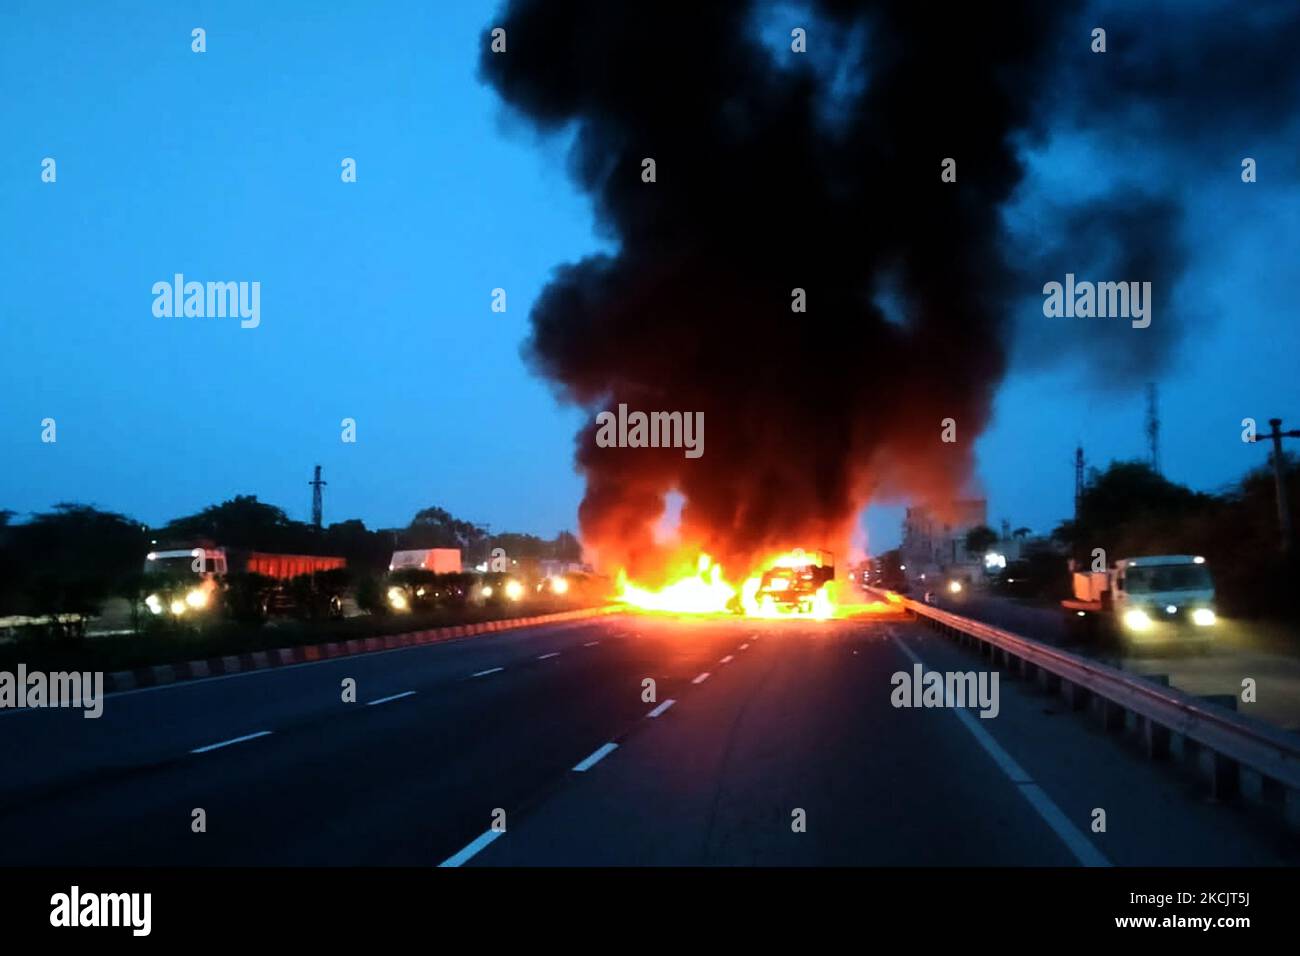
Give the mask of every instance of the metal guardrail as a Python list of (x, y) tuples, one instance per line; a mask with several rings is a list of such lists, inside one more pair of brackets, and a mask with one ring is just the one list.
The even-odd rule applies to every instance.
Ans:
[(995, 660), (1000, 652), (1008, 665), (1018, 662), (1022, 676), (1035, 676), (1050, 689), (1058, 691), (1076, 710), (1096, 701), (1108, 729), (1121, 730), (1130, 725), (1126, 715), (1131, 714), (1144, 739), (1149, 757), (1168, 757), (1175, 734), (1185, 756), (1188, 742), (1206, 758), (1211, 788), (1215, 797), (1230, 797), (1249, 790), (1243, 779), (1243, 771), (1259, 775), (1259, 792), (1248, 794), (1268, 804), (1270, 796), (1279, 798), (1286, 825), (1300, 831), (1300, 736), (1245, 718), (1172, 687), (1163, 686), (1098, 662), (984, 623), (894, 594), (889, 598), (943, 631), (981, 643)]

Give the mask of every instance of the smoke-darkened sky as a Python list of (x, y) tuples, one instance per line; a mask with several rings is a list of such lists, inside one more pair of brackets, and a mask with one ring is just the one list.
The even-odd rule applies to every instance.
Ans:
[[(651, 9), (662, 19), (622, 24), (624, 5), (552, 3), (536, 27), (490, 4), (375, 3), (356, 9), (177, 2), (104, 14), (17, 2), (0, 10), (0, 208), (0, 282), (0, 507), (24, 513), (64, 500), (88, 501), (155, 523), (238, 493), (254, 493), (306, 518), (311, 465), (325, 465), (327, 520), (358, 516), (374, 527), (403, 522), (430, 503), (493, 526), (548, 534), (575, 523), (584, 483), (573, 471), (574, 437), (586, 415), (557, 396), (599, 405), (610, 374), (658, 407), (706, 410), (705, 488), (756, 462), (780, 462), (740, 510), (717, 498), (737, 530), (761, 527), (794, 462), (752, 455), (742, 423), (759, 421), (782, 441), (820, 388), (829, 408), (806, 432), (822, 473), (834, 471), (833, 438), (861, 448), (883, 490), (903, 496), (939, 431), (939, 409), (956, 403), (960, 443), (996, 519), (1046, 530), (1068, 512), (1075, 441), (1097, 462), (1143, 454), (1143, 383), (1161, 381), (1163, 466), (1170, 477), (1208, 490), (1231, 480), (1264, 454), (1238, 439), (1243, 416), (1298, 418), (1294, 268), (1300, 254), (1293, 4), (1032, 5), (957, 23), (905, 12), (910, 5), (771, 5)], [(1042, 317), (1041, 284), (1065, 273), (1154, 282), (1153, 326)], [(189, 279), (262, 282), (262, 324), (153, 317), (151, 285), (180, 271)], [(593, 286), (604, 290), (636, 335), (602, 336), (572, 295)], [(510, 27), (508, 59), (480, 72), (486, 28)], [(877, 509), (869, 525), (874, 548), (896, 540), (897, 512)], [(658, 182), (645, 189), (627, 158), (658, 157)], [(741, 402), (788, 389), (796, 412)], [(789, 289), (807, 287), (810, 312), (791, 323)], [(791, 27), (809, 30), (805, 60), (788, 52)], [(939, 186), (938, 160), (957, 157), (958, 183)], [(828, 501), (847, 495), (848, 478), (815, 486)], [(1091, 27), (1108, 28), (1108, 53), (1089, 51)], [(342, 158), (357, 158), (358, 183), (340, 183)], [(192, 27), (208, 30), (208, 52), (190, 52)], [(1259, 182), (1240, 182), (1244, 156), (1258, 160)], [(342, 418), (357, 419), (357, 444), (339, 441)], [(57, 159), (58, 183), (41, 183), (41, 159)], [(508, 312), (490, 311), (492, 288), (507, 289)], [(45, 417), (57, 419), (58, 443), (40, 442)], [(531, 347), (529, 313), (538, 303), (541, 334)]]

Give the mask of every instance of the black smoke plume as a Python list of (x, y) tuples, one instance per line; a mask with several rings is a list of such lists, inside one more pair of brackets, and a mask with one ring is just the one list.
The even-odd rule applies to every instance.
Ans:
[[(1106, 103), (1106, 90), (1121, 87), (1087, 51), (1090, 24), (1080, 3), (815, 2), (796, 7), (745, 2), (640, 3), (603, 0), (513, 0), (485, 30), (481, 72), (508, 105), (542, 130), (572, 134), (571, 172), (617, 251), (560, 267), (534, 308), (527, 357), (570, 400), (594, 413), (625, 403), (632, 409), (705, 413), (705, 453), (692, 461), (678, 449), (599, 448), (590, 423), (577, 438), (577, 462), (588, 483), (580, 514), (585, 539), (610, 564), (645, 573), (663, 564), (651, 531), (671, 489), (683, 494), (682, 537), (720, 557), (729, 568), (750, 563), (775, 548), (842, 546), (862, 505), (878, 493), (941, 501), (958, 495), (970, 476), (972, 443), (987, 422), (993, 393), (1004, 374), (1012, 305), (1040, 292), (1008, 258), (1002, 215), (1024, 175), (1019, 149), (1046, 136), (1053, 90), (1071, 89), (1072, 102)], [(1151, 99), (1162, 94), (1160, 78), (1146, 71), (1128, 78), (1130, 88)], [(507, 52), (491, 53), (488, 29), (506, 29)], [(806, 29), (808, 53), (792, 53), (790, 30)], [(941, 182), (941, 161), (957, 160), (957, 183)], [(1099, 242), (1097, 225), (1075, 212), (1087, 241)], [(807, 290), (807, 312), (790, 310), (795, 288)], [(644, 158), (655, 159), (657, 182), (642, 182)], [(957, 442), (940, 441), (944, 419), (954, 420)], [(1160, 237), (1144, 236), (1145, 248), (1161, 249)]]

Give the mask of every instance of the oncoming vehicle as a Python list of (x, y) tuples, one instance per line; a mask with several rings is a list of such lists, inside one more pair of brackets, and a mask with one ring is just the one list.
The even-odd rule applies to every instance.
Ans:
[(1206, 647), (1213, 639), (1217, 620), (1213, 577), (1204, 557), (1189, 555), (1158, 555), (1121, 559), (1104, 572), (1077, 572), (1073, 575), (1074, 598), (1060, 602), (1073, 626), (1094, 629), (1097, 623), (1129, 645), (1193, 644)]
[[(277, 613), (307, 612), (338, 617), (342, 611), (342, 582), (326, 580), (346, 574), (346, 560), (341, 557), (271, 553), (210, 546), (151, 551), (146, 557), (144, 569), (154, 587), (145, 598), (145, 606), (153, 616), (191, 617), (209, 612), (263, 617)], [(249, 585), (232, 594), (232, 582), (236, 579)]]
[(167, 613), (175, 617), (203, 612), (216, 603), (219, 589), (218, 578), (227, 574), (226, 556), (223, 549), (186, 548), (150, 552), (146, 557), (143, 570), (159, 585), (146, 596), (145, 605), (155, 617)]

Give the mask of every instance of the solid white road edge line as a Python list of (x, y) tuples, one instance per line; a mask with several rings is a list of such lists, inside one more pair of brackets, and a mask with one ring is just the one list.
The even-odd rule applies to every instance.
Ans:
[[(1097, 849), (1014, 759), (965, 709), (951, 708), (952, 712), (971, 733), (997, 765), (1082, 865), (1094, 867), (1108, 867), (1112, 865), (1108, 858)], [(924, 665), (919, 656), (892, 631), (890, 636), (896, 645), (916, 664)]]

